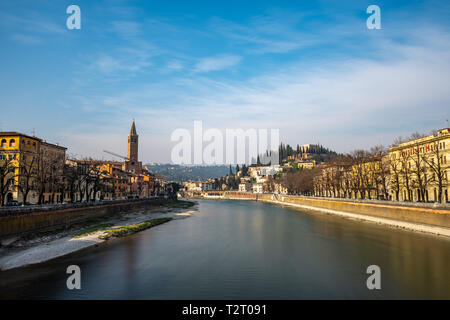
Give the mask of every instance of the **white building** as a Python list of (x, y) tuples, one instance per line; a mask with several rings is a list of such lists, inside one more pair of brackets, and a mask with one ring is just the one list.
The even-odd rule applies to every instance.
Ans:
[(239, 183), (239, 191), (242, 192), (248, 192), (252, 191), (252, 184), (250, 182), (246, 181)]
[(214, 184), (212, 182), (208, 181), (201, 181), (200, 183), (199, 181), (201, 191), (206, 192), (204, 191), (209, 191), (214, 190)]
[(255, 184), (253, 184), (252, 189), (253, 189), (253, 193), (261, 193), (259, 194), (263, 193), (263, 184), (257, 183)]

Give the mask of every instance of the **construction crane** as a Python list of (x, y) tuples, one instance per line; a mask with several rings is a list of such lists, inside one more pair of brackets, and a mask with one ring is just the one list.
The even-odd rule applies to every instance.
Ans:
[(111, 152), (107, 150), (103, 150), (103, 152), (107, 153), (114, 156), (121, 158), (127, 161), (131, 160), (127, 157), (122, 156), (118, 154)]

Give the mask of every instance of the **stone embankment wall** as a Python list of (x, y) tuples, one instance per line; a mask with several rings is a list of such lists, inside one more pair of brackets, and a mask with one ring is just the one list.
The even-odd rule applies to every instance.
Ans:
[(192, 194), (191, 196), (204, 198), (227, 199), (246, 200), (263, 201), (281, 204), (294, 204), (300, 206), (332, 210), (370, 216), (375, 217), (426, 225), (450, 228), (450, 209), (442, 208), (436, 208), (389, 204), (381, 203), (369, 203), (350, 201), (343, 199), (326, 199), (310, 197), (269, 194), (259, 194), (228, 191), (216, 191), (214, 192)]
[(34, 232), (41, 232), (69, 227), (74, 224), (109, 215), (157, 205), (161, 205), (171, 201), (171, 200), (163, 198), (153, 198), (137, 200), (112, 202), (88, 205), (78, 206), (56, 207), (51, 209), (46, 208), (42, 212), (35, 208), (32, 212), (28, 212), (25, 206), (23, 213), (17, 210), (12, 214), (0, 216), (0, 238), (22, 235)]

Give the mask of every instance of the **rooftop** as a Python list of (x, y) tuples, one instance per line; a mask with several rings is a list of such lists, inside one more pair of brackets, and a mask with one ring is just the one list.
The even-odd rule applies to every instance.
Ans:
[(37, 141), (42, 141), (42, 139), (32, 136), (17, 132), (11, 131), (6, 132), (6, 131), (4, 132), (0, 132), (0, 136), (19, 136), (26, 137), (32, 139), (39, 140)]

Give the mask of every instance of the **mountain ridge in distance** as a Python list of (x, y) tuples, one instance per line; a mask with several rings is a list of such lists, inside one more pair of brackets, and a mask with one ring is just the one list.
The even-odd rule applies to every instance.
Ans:
[(211, 178), (215, 178), (227, 175), (229, 172), (229, 166), (223, 165), (212, 165), (208, 166), (194, 165), (183, 165), (171, 164), (153, 163), (149, 163), (144, 165), (151, 173), (164, 176), (166, 180), (171, 181), (175, 181), (184, 182), (192, 180), (195, 181), (200, 181), (207, 180)]

